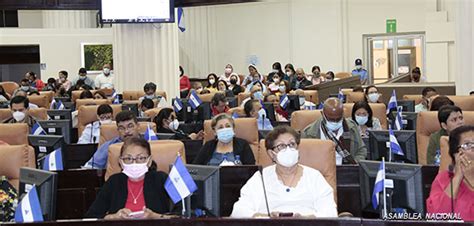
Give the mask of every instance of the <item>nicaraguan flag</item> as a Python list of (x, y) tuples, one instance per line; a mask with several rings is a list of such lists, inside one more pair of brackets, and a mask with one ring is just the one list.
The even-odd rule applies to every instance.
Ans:
[(284, 94), (284, 95), (280, 97), (280, 104), (281, 108), (286, 109), (289, 103), (290, 102), (287, 94)]
[(114, 93), (112, 95), (113, 100), (113, 104), (120, 104), (119, 97), (116, 91), (114, 89)]
[(234, 119), (240, 118), (239, 117), (239, 116), (237, 112), (233, 112), (232, 117)]
[(186, 30), (185, 26), (184, 15), (184, 11), (182, 7), (178, 7), (178, 28), (182, 31), (180, 32), (184, 32)]
[(402, 110), (400, 109), (398, 109), (396, 115), (394, 123), (393, 123), (395, 130), (402, 130), (403, 128), (403, 123)]
[(186, 168), (181, 159), (178, 155), (169, 174), (169, 176), (165, 183), (165, 188), (172, 200), (175, 204), (181, 200), (187, 197), (197, 190), (197, 186)]
[(144, 136), (144, 140), (145, 139), (148, 141), (158, 140), (158, 137), (157, 136), (151, 127), (149, 123), (145, 132)]
[(403, 151), (396, 138), (392, 129), (390, 127), (389, 131), (390, 149), (392, 153), (399, 155), (404, 155)]
[(183, 108), (183, 104), (181, 100), (182, 99), (180, 99), (177, 97), (176, 97), (173, 104), (174, 111), (177, 112), (181, 111)]
[(30, 222), (42, 222), (43, 220), (43, 216), (36, 188), (34, 185), (29, 192), (24, 196), (18, 205), (15, 211), (15, 222), (17, 223)]
[(377, 210), (377, 208), (379, 204), (379, 193), (382, 192), (383, 192), (385, 184), (385, 164), (384, 159), (380, 164), (379, 170), (377, 173), (372, 198), (372, 204), (374, 209)]
[(189, 103), (193, 109), (195, 109), (199, 107), (201, 105), (202, 101), (194, 90), (191, 93), (190, 97), (189, 98)]
[(46, 134), (45, 130), (41, 127), (39, 123), (38, 122), (34, 124), (31, 130), (31, 134), (34, 135), (46, 135)]
[(57, 171), (64, 170), (62, 158), (62, 152), (60, 147), (45, 157), (43, 161), (43, 170), (52, 171)]
[(61, 102), (63, 101), (58, 100), (60, 101), (56, 101), (53, 97), (53, 99), (50, 105), (50, 109), (61, 110), (65, 109), (65, 107), (63, 103)]
[(386, 112), (387, 116), (388, 115), (392, 109), (398, 110), (397, 103), (396, 94), (395, 90), (393, 90), (392, 95), (388, 103), (388, 104)]
[(343, 103), (344, 101), (344, 95), (340, 87), (338, 94), (338, 99), (340, 99)]

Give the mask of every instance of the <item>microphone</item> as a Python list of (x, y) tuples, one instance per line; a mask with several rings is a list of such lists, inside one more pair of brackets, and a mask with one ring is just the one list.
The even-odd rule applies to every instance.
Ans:
[(263, 176), (263, 170), (261, 164), (260, 166), (259, 164), (258, 169), (261, 175), (262, 184), (264, 193), (265, 202), (266, 206), (267, 214), (269, 218), (271, 217), (269, 208), (267, 195), (266, 190), (266, 189)]
[(450, 184), (451, 201), (451, 212), (454, 216), (454, 207), (453, 186), (454, 169), (454, 166), (451, 164), (450, 163), (448, 170), (449, 170)]
[(266, 114), (262, 114), (262, 130), (265, 130), (265, 122)]
[[(309, 101), (311, 104), (312, 99), (312, 95), (310, 95), (310, 99)], [(310, 107), (310, 109), (311, 110), (316, 110), (314, 109), (316, 108), (312, 109), (312, 107)]]
[(90, 137), (90, 141), (92, 141), (92, 143), (96, 143), (94, 141), (95, 136), (94, 138), (93, 133), (94, 122), (92, 122), (91, 125), (91, 130), (90, 128), (91, 132), (90, 130), (91, 134)]

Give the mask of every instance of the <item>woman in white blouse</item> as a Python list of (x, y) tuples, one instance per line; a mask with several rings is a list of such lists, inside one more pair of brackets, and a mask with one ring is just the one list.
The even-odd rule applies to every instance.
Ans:
[[(300, 142), (300, 135), (293, 129), (287, 126), (278, 126), (267, 135), (265, 142), (267, 153), (276, 164), (267, 167), (263, 169), (263, 184), (260, 172), (256, 172), (247, 182), (242, 188), (239, 200), (234, 205), (231, 217), (241, 218), (262, 217), (292, 216), (299, 217), (337, 217), (337, 207), (334, 200), (333, 191), (331, 187), (319, 171), (309, 167), (299, 164), (299, 155), (298, 146)], [(268, 209), (265, 198), (265, 192), (268, 201)]]

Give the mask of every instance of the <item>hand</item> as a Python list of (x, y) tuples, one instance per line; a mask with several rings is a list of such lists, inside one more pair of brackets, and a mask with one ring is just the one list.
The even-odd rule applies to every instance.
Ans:
[(166, 219), (175, 218), (179, 216), (171, 215), (166, 215), (158, 213), (156, 213), (149, 209), (145, 207), (143, 209), (144, 212), (143, 219)]
[(203, 130), (199, 131), (196, 135), (196, 133), (192, 133), (188, 136), (193, 140), (202, 140), (204, 138), (205, 132), (204, 134)]
[(122, 209), (121, 209), (114, 214), (109, 214), (104, 217), (104, 219), (111, 220), (129, 219), (130, 219), (129, 214), (133, 212), (130, 209), (124, 208)]

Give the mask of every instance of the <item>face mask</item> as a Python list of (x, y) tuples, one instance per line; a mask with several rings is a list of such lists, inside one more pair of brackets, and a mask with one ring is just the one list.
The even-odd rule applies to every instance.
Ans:
[(253, 95), (255, 99), (263, 100), (264, 98), (264, 96), (262, 92), (260, 91), (258, 91), (253, 94)]
[(133, 179), (137, 179), (141, 177), (147, 173), (148, 171), (148, 165), (147, 167), (148, 162), (144, 163), (137, 164), (139, 163), (126, 164), (122, 163), (123, 170), (122, 172), (130, 178)]
[(14, 112), (13, 113), (13, 118), (18, 122), (22, 121), (24, 120), (26, 116), (24, 112), (16, 111)]
[(21, 88), (21, 90), (26, 92), (27, 91), (29, 90), (29, 86), (21, 86), (20, 90)]
[(314, 75), (314, 77), (319, 78), (321, 76), (320, 72), (316, 72), (312, 75)]
[(303, 106), (305, 102), (305, 97), (303, 96), (298, 98), (300, 99), (299, 100), (300, 106)]
[(169, 123), (169, 128), (172, 130), (176, 131), (178, 129), (179, 125), (179, 121), (176, 119), (172, 121)]
[(277, 153), (277, 162), (281, 165), (285, 167), (291, 167), (297, 164), (298, 162), (299, 157), (299, 153), (296, 149), (287, 147), (287, 148)]
[(339, 122), (335, 122), (327, 121), (326, 119), (326, 128), (331, 131), (338, 131), (342, 126), (343, 124), (341, 119)]
[(333, 81), (333, 79), (331, 78), (326, 78), (326, 81), (331, 82), (329, 81)]
[(266, 113), (265, 108), (264, 110), (263, 108), (259, 110), (258, 113), (260, 119), (262, 119), (266, 118)]
[(103, 73), (108, 75), (109, 73), (110, 75), (110, 69), (108, 68), (104, 68), (103, 71)]
[(286, 91), (286, 87), (284, 86), (279, 86), (279, 91), (281, 92), (285, 92)]
[(293, 73), (289, 71), (290, 72), (286, 72), (287, 77), (288, 76), (292, 76), (293, 74)]
[(357, 65), (355, 66), (356, 70), (361, 70), (362, 69), (362, 65)]
[(213, 85), (215, 82), (215, 80), (214, 79), (210, 79), (209, 82), (209, 84)]
[(232, 85), (236, 85), (237, 84), (237, 80), (235, 79), (231, 79), (230, 82)]
[(111, 119), (107, 119), (105, 120), (100, 120), (100, 124), (111, 124), (112, 122), (112, 120)]
[(152, 94), (153, 95), (145, 95), (144, 97), (147, 99), (152, 99), (156, 96)]
[(81, 80), (85, 80), (86, 78), (86, 76), (79, 76), (80, 81)]
[(368, 120), (368, 116), (357, 116), (356, 114), (355, 118), (359, 126), (360, 125), (364, 125), (366, 124)]
[(273, 79), (274, 83), (278, 84), (280, 82), (279, 78), (275, 78)]
[(368, 96), (369, 102), (374, 103), (376, 103), (377, 102), (379, 98), (379, 94), (377, 93), (370, 93), (372, 94), (368, 94)]
[(65, 78), (60, 78), (60, 82), (64, 83), (66, 80)]
[(234, 132), (233, 128), (223, 128), (216, 131), (218, 140), (223, 143), (227, 143), (226, 144), (232, 141), (234, 136)]
[(232, 71), (232, 69), (230, 68), (225, 68), (225, 72), (226, 74), (230, 74)]

